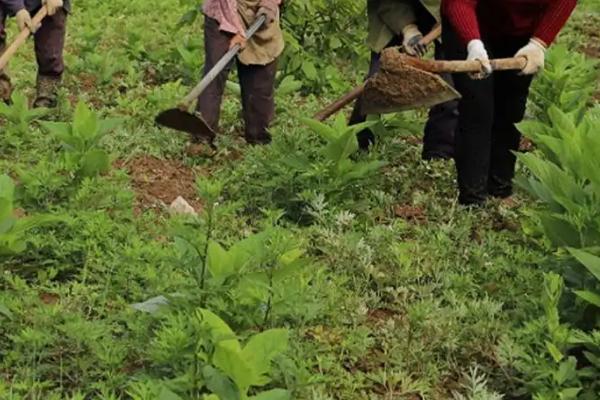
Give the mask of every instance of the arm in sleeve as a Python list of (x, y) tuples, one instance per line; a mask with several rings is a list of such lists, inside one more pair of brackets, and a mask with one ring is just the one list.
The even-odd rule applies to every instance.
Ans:
[(414, 8), (410, 0), (385, 0), (380, 2), (377, 10), (377, 14), (382, 22), (393, 32), (397, 35), (400, 35), (405, 27), (410, 24), (415, 24), (417, 19)]
[(1, 2), (0, 0), (0, 4), (3, 4), (9, 12), (9, 13), (14, 14), (20, 10), (25, 8), (24, 0), (2, 0)]
[(553, 42), (560, 31), (564, 26), (572, 13), (576, 5), (576, 0), (557, 0), (550, 3), (548, 7), (545, 11), (541, 19), (535, 32), (534, 37), (542, 41), (544, 44), (549, 45)]
[(475, 39), (481, 39), (481, 34), (476, 9), (478, 0), (442, 0), (442, 14), (445, 15), (456, 31), (459, 37), (465, 45)]

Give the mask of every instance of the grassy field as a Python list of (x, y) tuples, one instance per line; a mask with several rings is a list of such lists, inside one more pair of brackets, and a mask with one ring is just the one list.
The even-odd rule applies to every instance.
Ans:
[[(353, 85), (366, 67), (364, 45), (357, 43), (359, 56), (350, 64), (336, 60), (342, 78), (336, 88), (317, 95), (308, 90), (278, 90), (273, 145), (253, 148), (243, 144), (236, 84), (231, 83), (225, 100), (217, 153), (203, 156), (189, 154), (186, 137), (157, 128), (152, 121), (158, 111), (172, 107), (196, 79), (202, 63), (201, 20), (177, 30), (177, 22), (190, 9), (189, 2), (97, 1), (79, 0), (69, 20), (65, 83), (58, 112), (32, 121), (22, 131), (6, 121), (0, 123), (1, 169), (17, 183), (16, 210), (22, 216), (54, 215), (63, 219), (27, 233), (27, 251), (0, 257), (0, 399), (219, 399), (255, 398), (227, 389), (234, 380), (221, 358), (214, 328), (206, 325), (208, 309), (224, 320), (244, 344), (263, 331), (279, 335), (252, 358), (266, 357), (268, 365), (249, 386), (248, 394), (258, 399), (464, 399), (483, 400), (527, 398), (519, 369), (511, 361), (536, 331), (522, 331), (526, 325), (543, 317), (542, 284), (551, 253), (536, 231), (527, 196), (519, 192), (514, 208), (495, 201), (477, 211), (463, 208), (456, 203), (453, 163), (420, 161), (420, 138), (425, 112), (412, 112), (375, 122), (380, 141), (370, 154), (331, 155), (319, 129), (302, 120)], [(90, 106), (100, 119), (119, 119), (96, 146), (111, 155), (109, 172), (89, 177), (69, 157), (62, 143), (40, 120), (72, 122), (78, 100)], [(560, 42), (598, 58), (598, 35), (585, 43), (578, 40), (599, 27), (597, 10), (580, 9)], [(36, 77), (31, 44), (10, 65), (18, 92), (31, 98)], [(167, 205), (181, 195), (199, 212), (198, 217), (170, 216)], [(153, 314), (139, 311), (130, 306), (164, 294), (170, 305)], [(335, 135), (348, 134), (341, 119), (332, 128)], [(347, 170), (332, 162), (338, 156)]]

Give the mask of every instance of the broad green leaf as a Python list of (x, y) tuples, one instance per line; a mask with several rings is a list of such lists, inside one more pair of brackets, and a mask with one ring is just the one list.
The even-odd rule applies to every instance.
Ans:
[(573, 357), (569, 357), (568, 359), (560, 363), (558, 370), (554, 374), (554, 378), (557, 384), (563, 385), (573, 379), (576, 375), (576, 359)]
[(217, 285), (221, 285), (229, 277), (235, 272), (234, 267), (229, 253), (223, 249), (221, 245), (215, 241), (211, 241), (208, 246), (207, 255), (207, 267), (211, 275), (211, 277)]
[(304, 74), (308, 80), (314, 81), (318, 79), (318, 74), (317, 70), (315, 66), (311, 61), (305, 60), (302, 64), (301, 68)]
[(182, 398), (164, 385), (162, 385), (160, 392), (159, 392), (157, 400), (183, 400)]
[(336, 140), (338, 136), (336, 130), (326, 124), (313, 119), (307, 118), (301, 118), (300, 120), (303, 124), (307, 126), (313, 131), (319, 135), (328, 142)]
[(560, 395), (559, 395), (561, 400), (573, 400), (578, 399), (579, 393), (581, 392), (582, 388), (567, 388), (560, 391)]
[(587, 252), (573, 248), (569, 248), (568, 250), (572, 256), (573, 255), (600, 283), (600, 258)]
[(239, 392), (231, 380), (220, 371), (209, 365), (207, 365), (202, 370), (202, 374), (207, 388), (220, 398), (228, 400), (239, 400), (241, 397)]
[(100, 149), (94, 149), (89, 151), (82, 157), (81, 164), (81, 172), (83, 176), (88, 177), (93, 177), (99, 174), (104, 173), (108, 171), (110, 167), (110, 162), (108, 154)]
[[(258, 375), (267, 375), (271, 369), (271, 363), (274, 358), (287, 350), (289, 334), (287, 330), (283, 329), (272, 329), (253, 336), (247, 343), (242, 352), (244, 358)], [(268, 378), (264, 383), (268, 383)]]
[(579, 297), (591, 304), (595, 306), (600, 308), (600, 294), (585, 290), (583, 291), (575, 291), (574, 293)]
[(99, 126), (97, 134), (99, 138), (112, 131), (117, 128), (117, 127), (123, 123), (123, 120), (119, 118), (107, 118), (109, 119), (104, 119), (99, 121)]
[(99, 128), (98, 123), (98, 119), (96, 115), (84, 102), (80, 101), (77, 105), (74, 114), (72, 128), (73, 135), (80, 137), (86, 142), (92, 140), (98, 133)]
[(269, 391), (263, 392), (255, 396), (249, 398), (249, 400), (291, 400), (291, 394), (287, 390), (279, 389), (274, 389)]
[(213, 364), (233, 380), (241, 392), (242, 396), (246, 394), (249, 387), (256, 383), (257, 373), (242, 355), (242, 352), (238, 341), (234, 339), (219, 341), (216, 345), (212, 360)]
[[(210, 328), (213, 341), (218, 342), (224, 340), (231, 340), (237, 337), (236, 336), (232, 329), (219, 317), (211, 311), (204, 309), (199, 309), (197, 312), (198, 318), (202, 321)], [(237, 342), (237, 339), (234, 340)], [(238, 345), (239, 348), (239, 342)]]
[(14, 194), (15, 186), (12, 180), (8, 175), (4, 174), (0, 176), (0, 199), (6, 199), (12, 201), (14, 197)]

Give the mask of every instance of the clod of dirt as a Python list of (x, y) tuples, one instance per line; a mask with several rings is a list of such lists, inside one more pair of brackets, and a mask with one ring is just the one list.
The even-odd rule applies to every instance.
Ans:
[(396, 217), (401, 218), (405, 220), (413, 222), (420, 223), (426, 222), (427, 216), (426, 218), (425, 212), (423, 208), (414, 206), (406, 205), (395, 205), (394, 208), (394, 213)]
[(383, 51), (380, 71), (367, 81), (364, 94), (364, 112), (390, 112), (433, 105), (432, 103), (449, 100), (458, 95), (440, 76), (414, 67), (408, 64), (405, 56), (394, 48)]
[(132, 185), (136, 195), (136, 210), (157, 209), (164, 210), (180, 196), (186, 199), (190, 206), (196, 211), (202, 210), (202, 204), (197, 192), (195, 183), (198, 172), (176, 160), (165, 160), (150, 156), (143, 156), (127, 161), (117, 161), (115, 167), (125, 169), (131, 177)]
[(39, 295), (39, 299), (41, 300), (43, 304), (49, 305), (53, 305), (58, 303), (60, 299), (60, 298), (57, 294), (45, 292), (41, 292)]

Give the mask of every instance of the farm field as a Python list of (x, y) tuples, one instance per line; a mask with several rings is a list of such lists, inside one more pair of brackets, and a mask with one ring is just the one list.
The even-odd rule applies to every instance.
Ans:
[[(368, 51), (364, 43), (364, 3), (351, 0), (290, 1), (283, 13), (288, 48), (281, 61), (277, 93), (277, 114), (270, 146), (247, 146), (241, 136), (239, 88), (233, 75), (228, 84), (216, 149), (190, 147), (186, 137), (154, 125), (156, 113), (174, 106), (197, 81), (203, 62), (202, 21), (194, 1), (78, 0), (69, 18), (65, 81), (57, 111), (43, 113), (28, 108), (36, 84), (32, 43), (23, 48), (9, 66), (17, 90), (12, 105), (0, 108), (0, 399), (265, 400), (453, 399), (462, 400), (534, 399), (539, 400), (600, 399), (600, 85), (600, 1), (584, 0), (548, 55), (546, 71), (535, 79), (523, 131), (527, 137), (519, 168), (519, 191), (511, 202), (492, 201), (481, 209), (463, 208), (456, 201), (453, 161), (421, 161), (421, 139), (426, 111), (412, 111), (371, 120), (379, 140), (370, 153), (361, 152), (343, 114), (322, 126), (310, 117), (359, 82), (367, 68)], [(195, 215), (172, 213), (168, 206), (181, 195), (194, 209)]]

